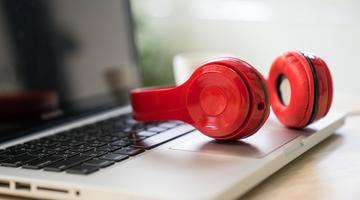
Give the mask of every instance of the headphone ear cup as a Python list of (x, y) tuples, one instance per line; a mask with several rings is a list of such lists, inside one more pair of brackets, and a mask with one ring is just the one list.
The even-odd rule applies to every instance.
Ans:
[[(296, 128), (303, 127), (323, 117), (329, 109), (332, 99), (332, 82), (330, 73), (324, 61), (313, 54), (301, 52), (287, 52), (276, 59), (273, 63), (270, 70), (268, 81), (272, 99), (272, 108), (277, 117), (285, 126)], [(289, 80), (291, 97), (288, 105), (284, 104), (284, 102), (280, 88), (281, 83), (285, 78)]]
[[(232, 140), (249, 137), (258, 131), (269, 117), (270, 106), (269, 87), (264, 77), (252, 66), (241, 59), (229, 57), (215, 59), (208, 62), (195, 71), (189, 81), (192, 83), (189, 87), (189, 98), (187, 101), (189, 116), (196, 122), (192, 125), (207, 136), (220, 140)], [(213, 98), (217, 99), (219, 97), (202, 98), (209, 95), (215, 91), (214, 86), (222, 90), (227, 98), (227, 104), (221, 114), (215, 116), (210, 110), (206, 109), (207, 105), (207, 101)], [(231, 79), (229, 75), (229, 87), (223, 84), (228, 81), (221, 80), (221, 77), (215, 78), (210, 78), (214, 73), (210, 71), (219, 71), (222, 67), (224, 70), (220, 74), (224, 74), (231, 72), (237, 74)], [(201, 77), (196, 79), (197, 73), (201, 73)], [(204, 84), (206, 83), (201, 90), (196, 89)], [(203, 76), (209, 76), (209, 78), (202, 79)], [(198, 104), (199, 98), (201, 107)], [(220, 113), (217, 110), (213, 113)], [(200, 93), (200, 98), (196, 97)], [(219, 127), (216, 131), (214, 127)]]
[(247, 137), (257, 132), (267, 119), (269, 115), (270, 106), (269, 87), (264, 77), (254, 68), (249, 64), (242, 60), (230, 57), (213, 59), (199, 67), (192, 75), (189, 80), (180, 86), (167, 88), (139, 88), (131, 91), (131, 95), (133, 111), (133, 116), (136, 120), (143, 121), (176, 120), (180, 120), (190, 124), (206, 135), (215, 139), (222, 140), (233, 140)]

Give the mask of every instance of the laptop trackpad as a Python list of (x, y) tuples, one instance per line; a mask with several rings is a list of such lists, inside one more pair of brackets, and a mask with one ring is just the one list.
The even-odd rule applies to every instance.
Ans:
[(229, 155), (259, 158), (263, 157), (268, 154), (284, 145), (302, 134), (310, 135), (316, 131), (308, 128), (300, 129), (302, 130), (290, 129), (285, 127), (277, 122), (268, 120), (264, 125), (257, 133), (250, 137), (241, 140), (231, 141), (221, 141), (215, 140), (206, 136), (202, 134), (184, 142), (170, 148), (170, 149), (174, 150), (178, 150), (200, 152)]

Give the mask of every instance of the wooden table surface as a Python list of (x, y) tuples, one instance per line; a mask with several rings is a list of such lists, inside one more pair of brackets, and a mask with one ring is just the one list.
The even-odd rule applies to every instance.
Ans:
[[(298, 199), (309, 199), (328, 200), (337, 199), (356, 200), (360, 199), (360, 99), (347, 95), (337, 95), (334, 99), (332, 109), (347, 111), (348, 115), (346, 119), (345, 125), (338, 129), (334, 134), (281, 169), (243, 196), (238, 200), (249, 200)], [(30, 200), (25, 198), (5, 196), (0, 195), (0, 200)]]

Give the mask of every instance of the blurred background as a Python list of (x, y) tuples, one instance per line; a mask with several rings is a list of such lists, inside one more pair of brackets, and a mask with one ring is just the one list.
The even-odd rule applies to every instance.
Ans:
[(132, 7), (136, 24), (136, 37), (143, 77), (143, 85), (147, 86), (152, 85), (173, 84), (174, 80), (172, 65), (172, 59), (174, 55), (187, 52), (228, 52), (248, 62), (258, 69), (266, 78), (271, 65), (275, 58), (284, 52), (302, 50), (314, 53), (325, 60), (332, 74), (334, 84), (335, 94), (345, 94), (359, 98), (360, 94), (360, 0), (265, 0), (257, 1), (223, 0), (132, 0)]

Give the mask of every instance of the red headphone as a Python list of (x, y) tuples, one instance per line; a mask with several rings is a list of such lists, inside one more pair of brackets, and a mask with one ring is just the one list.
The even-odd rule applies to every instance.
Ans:
[[(207, 136), (220, 140), (230, 140), (248, 137), (258, 131), (268, 118), (271, 106), (278, 119), (286, 126), (296, 128), (303, 127), (325, 116), (329, 109), (332, 101), (332, 80), (328, 67), (322, 59), (310, 53), (304, 52), (287, 52), (276, 59), (272, 65), (269, 76), (268, 81), (253, 67), (248, 63), (240, 59), (232, 57), (217, 58), (206, 63), (199, 67), (185, 83), (177, 87), (157, 87), (141, 88), (131, 91), (131, 95), (134, 119), (141, 121), (180, 120), (193, 126)], [(285, 105), (280, 89), (281, 84), (286, 77), (291, 85), (291, 100), (289, 104)]]

